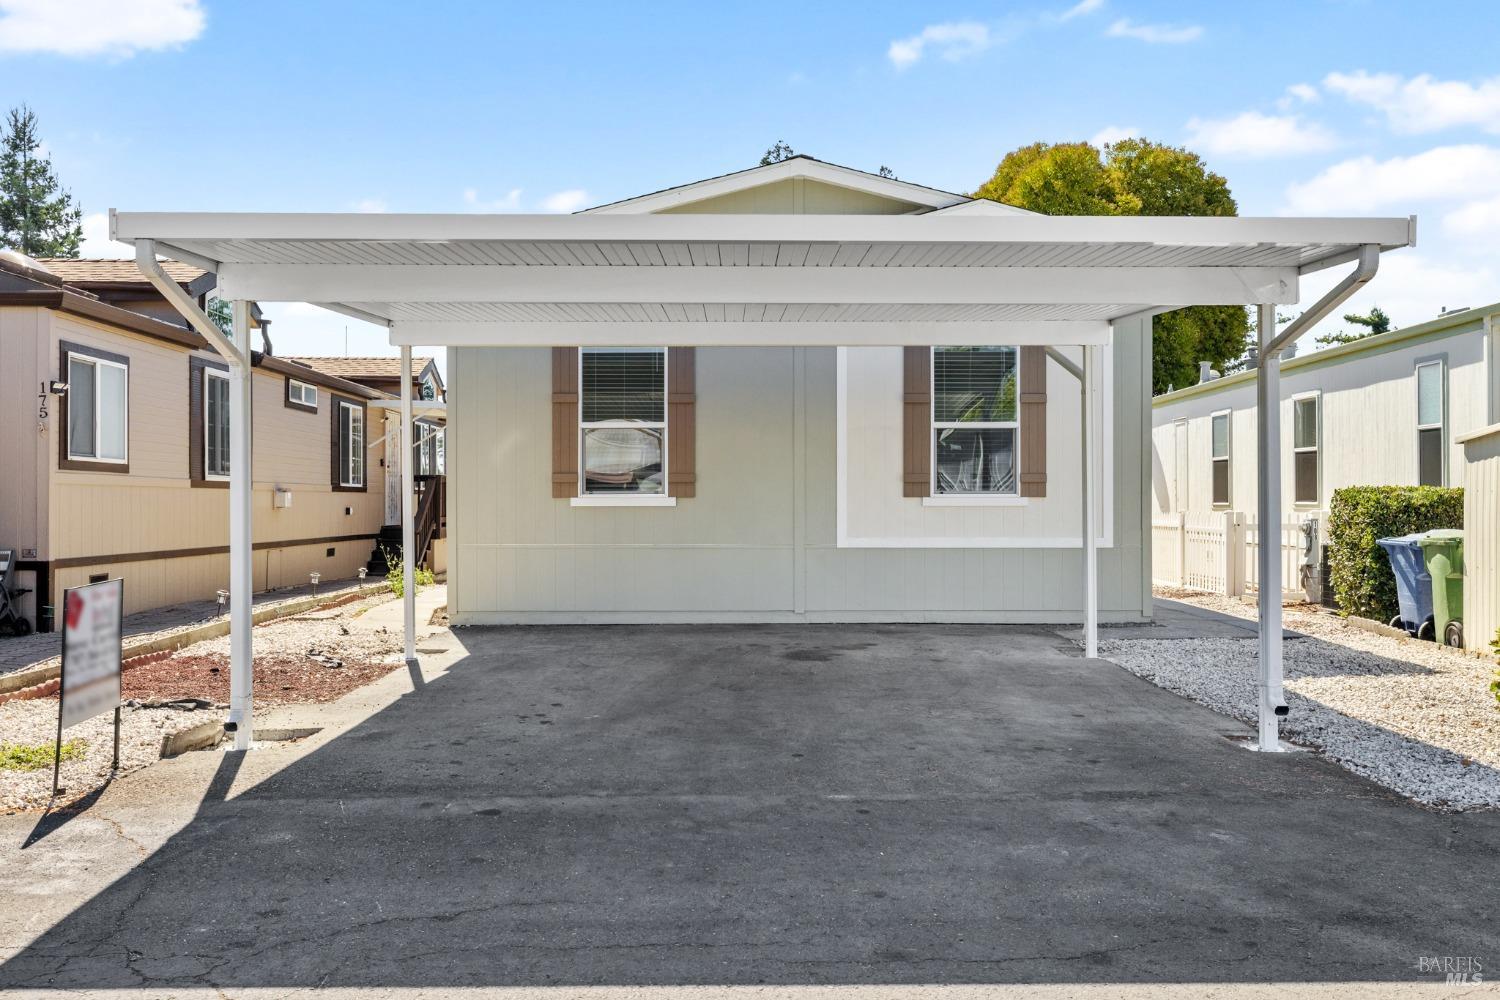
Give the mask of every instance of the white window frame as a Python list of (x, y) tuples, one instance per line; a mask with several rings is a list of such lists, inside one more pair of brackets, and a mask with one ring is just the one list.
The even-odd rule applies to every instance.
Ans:
[[(339, 486), (346, 488), (357, 489), (366, 487), (367, 469), (366, 457), (362, 453), (365, 448), (365, 414), (364, 407), (344, 400), (338, 400), (340, 437), (348, 434), (349, 444), (349, 459), (347, 464), (340, 455)], [(353, 428), (354, 415), (359, 417), (360, 426), (359, 447), (356, 449)], [(352, 474), (356, 457), (358, 457), (359, 475), (357, 479)], [(342, 453), (342, 439), (338, 444)]]
[[(937, 386), (936, 381), (936, 352), (940, 346), (929, 347), (929, 458), (930, 476), (928, 500), (941, 504), (964, 505), (990, 503), (1006, 505), (1020, 501), (1019, 484), (1022, 466), (1021, 455), (1020, 408), (1023, 389), (1019, 345), (940, 345), (944, 349), (956, 346), (988, 347), (1013, 350), (1015, 356), (1016, 402), (1016, 420), (1007, 422), (999, 421), (965, 422), (961, 421), (937, 421), (936, 416)], [(1015, 489), (1010, 492), (938, 492), (937, 431), (947, 429), (984, 430), (985, 429), (1014, 429)]]
[[(288, 378), (288, 397), (289, 401), (316, 409), (318, 405), (318, 390), (316, 385), (298, 380), (294, 378)], [(310, 391), (312, 398), (306, 398)]]
[[(1210, 413), (1209, 437), (1210, 451), (1210, 506), (1216, 509), (1228, 509), (1232, 507), (1234, 495), (1233, 470), (1233, 411), (1229, 408)], [(1223, 461), (1226, 465), (1226, 478), (1227, 495), (1225, 500), (1221, 502), (1215, 500), (1213, 495), (1214, 487), (1214, 463)], [(1225, 454), (1221, 457), (1214, 455), (1213, 422), (1220, 417), (1224, 418), (1226, 426), (1225, 441)]]
[[(203, 432), (201, 445), (203, 450), (202, 461), (203, 474), (206, 481), (226, 481), (230, 478), (229, 473), (215, 473), (210, 470), (208, 446), (213, 427), (209, 417), (209, 385), (211, 378), (224, 382), (226, 387), (224, 416), (227, 423), (229, 416), (228, 410), (229, 402), (229, 374), (225, 371), (205, 367), (202, 371), (203, 378), (202, 421)], [(225, 453), (224, 460), (227, 466), (230, 458)]]
[[(1446, 431), (1447, 383), (1446, 359), (1442, 357), (1421, 359), (1413, 365), (1413, 389), (1415, 396), (1416, 417), (1415, 436), (1415, 482), (1421, 483), (1421, 436), (1423, 431), (1438, 430), (1439, 434), (1441, 463), (1438, 486), (1445, 486), (1448, 481), (1448, 444)], [(1438, 423), (1421, 423), (1421, 370), (1426, 367), (1438, 368), (1439, 416)]]
[[(1292, 409), (1292, 418), (1291, 422), (1293, 463), (1291, 480), (1293, 505), (1308, 508), (1315, 508), (1321, 506), (1323, 465), (1322, 460), (1323, 421), (1321, 391), (1314, 390), (1293, 395), (1291, 399)], [(1296, 465), (1296, 455), (1310, 452), (1317, 454), (1316, 496), (1314, 500), (1297, 500)], [(1314, 444), (1310, 446), (1296, 446), (1297, 402), (1308, 399), (1314, 400), (1315, 427)]]
[[(585, 390), (583, 378), (583, 363), (585, 354), (594, 349), (584, 347), (578, 350), (577, 365), (578, 404), (578, 427), (577, 452), (578, 478), (576, 494), (570, 501), (572, 506), (676, 506), (676, 498), (670, 494), (669, 462), (670, 349), (664, 346), (643, 345), (629, 349), (644, 351), (661, 351), (663, 363), (663, 419), (659, 422), (650, 422), (617, 420), (585, 422), (583, 416)], [(586, 488), (586, 463), (585, 440), (587, 430), (609, 428), (642, 430), (659, 429), (662, 436), (662, 492), (655, 494), (620, 492), (589, 492)]]
[[(94, 430), (93, 439), (95, 455), (80, 455), (75, 452), (73, 434), (68, 434), (68, 460), (124, 465), (129, 463), (129, 427), (130, 403), (129, 366), (80, 351), (68, 350), (68, 370), (63, 377), (71, 381), (71, 365), (75, 359), (95, 367), (93, 411), (94, 415)], [(116, 458), (98, 456), (103, 416), (99, 401), (99, 383), (97, 372), (100, 367), (115, 368), (123, 373), (125, 426), (123, 435), (124, 457)]]

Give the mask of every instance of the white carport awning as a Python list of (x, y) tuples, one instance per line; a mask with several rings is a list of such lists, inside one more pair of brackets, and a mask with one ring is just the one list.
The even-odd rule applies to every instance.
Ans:
[(1133, 218), (1016, 216), (452, 215), (122, 213), (112, 214), (112, 236), (125, 242), (150, 239), (159, 253), (214, 269), (223, 295), (236, 299), (311, 302), (392, 327), (393, 343), (436, 345), (657, 343), (671, 345), (745, 344), (1102, 343), (1109, 320), (1151, 309), (1191, 305), (1296, 303), (1302, 274), (1354, 259), (1363, 245), (1390, 249), (1414, 242), (1411, 219)]

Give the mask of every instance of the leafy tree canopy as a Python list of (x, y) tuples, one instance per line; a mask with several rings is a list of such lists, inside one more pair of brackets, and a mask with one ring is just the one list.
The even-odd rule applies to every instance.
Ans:
[[(1200, 156), (1184, 149), (1132, 137), (1099, 148), (1087, 143), (1034, 143), (1015, 150), (1004, 157), (991, 177), (973, 195), (1050, 215), (1139, 215), (1234, 216), (1238, 210), (1225, 178), (1208, 170)], [(1208, 361), (1220, 369), (1245, 351), (1248, 328), (1248, 312), (1240, 306), (1196, 306), (1157, 316), (1153, 324), (1153, 390), (1160, 394), (1170, 385), (1187, 385), (1196, 380), (1198, 361)]]
[(41, 145), (35, 114), (25, 105), (10, 110), (0, 142), (0, 245), (33, 257), (78, 257), (82, 238), (81, 210), (57, 179), (48, 156), (39, 154)]

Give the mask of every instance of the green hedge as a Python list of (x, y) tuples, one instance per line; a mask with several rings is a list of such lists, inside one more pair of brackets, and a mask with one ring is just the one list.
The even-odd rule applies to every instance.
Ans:
[(1329, 517), (1329, 553), (1332, 589), (1342, 612), (1386, 622), (1399, 613), (1394, 579), (1387, 556), (1376, 540), (1435, 528), (1463, 528), (1463, 489), (1425, 486), (1360, 486), (1334, 490)]

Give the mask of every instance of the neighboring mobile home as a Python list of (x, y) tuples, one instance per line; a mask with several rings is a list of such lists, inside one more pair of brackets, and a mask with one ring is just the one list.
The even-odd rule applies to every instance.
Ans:
[[(1465, 458), (1460, 436), (1500, 419), (1500, 304), (1448, 312), (1432, 321), (1285, 359), (1281, 363), (1282, 506), (1287, 524), (1317, 521), (1317, 534), (1307, 533), (1309, 546), (1326, 545), (1327, 512), (1335, 489), (1356, 485), (1465, 486)], [(1205, 519), (1252, 512), (1257, 502), (1256, 377), (1253, 370), (1208, 379), (1157, 397), (1152, 402), (1151, 494), (1153, 515), (1162, 529), (1173, 514), (1182, 518), (1187, 530), (1219, 530)], [(1290, 590), (1327, 602), (1326, 553), (1309, 549), (1304, 585)]]
[[(124, 578), (127, 612), (213, 597), (227, 582), (228, 422), (225, 365), (141, 277), (133, 261), (31, 261), (11, 255), (0, 259), (0, 546), (19, 551), (19, 585), (33, 590), (20, 605), (35, 625), (40, 610), (57, 606), (64, 589), (102, 578)], [(383, 420), (371, 406), (387, 394), (260, 352), (254, 358), (255, 590), (306, 584), (312, 570), (329, 580), (351, 577), (368, 561), (384, 517), (384, 477), (366, 461), (368, 443), (381, 437)], [(201, 302), (213, 286), (212, 274), (167, 261), (172, 279)]]
[[(1282, 360), (1283, 509), (1309, 512), (1326, 511), (1334, 490), (1348, 485), (1463, 485), (1464, 462), (1457, 436), (1500, 419), (1500, 304), (1446, 313), (1433, 321)], [(1152, 494), (1155, 513), (1253, 509), (1256, 485), (1255, 375), (1249, 370), (1159, 395), (1152, 402)]]

